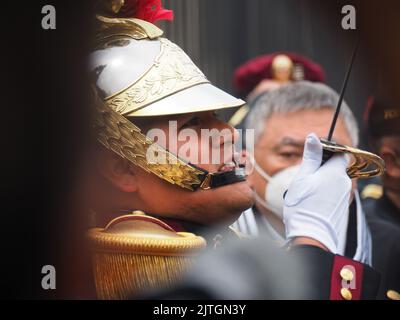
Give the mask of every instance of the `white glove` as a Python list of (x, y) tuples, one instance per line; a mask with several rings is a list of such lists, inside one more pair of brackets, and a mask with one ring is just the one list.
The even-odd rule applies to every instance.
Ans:
[(346, 170), (348, 163), (347, 157), (343, 154), (335, 155), (321, 166), (322, 155), (323, 151), (322, 146), (318, 138), (314, 133), (307, 136), (304, 150), (302, 163), (299, 171), (290, 185), (284, 200), (284, 209), (283, 214), (286, 232), (286, 237), (289, 242), (296, 237), (307, 237), (312, 238), (320, 242), (329, 249), (332, 253), (338, 253), (338, 235), (343, 232), (346, 232), (349, 203), (351, 188), (351, 180), (347, 175)]

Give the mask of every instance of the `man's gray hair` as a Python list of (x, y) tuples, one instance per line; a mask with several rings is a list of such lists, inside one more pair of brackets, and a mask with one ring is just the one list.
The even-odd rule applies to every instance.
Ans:
[[(321, 83), (315, 83), (307, 81), (299, 81), (282, 86), (278, 89), (267, 92), (258, 98), (254, 103), (245, 122), (245, 127), (249, 129), (254, 129), (254, 142), (256, 143), (258, 139), (265, 129), (267, 119), (274, 113), (287, 113), (305, 109), (312, 110), (316, 110), (326, 108), (330, 108), (335, 110), (339, 97), (335, 91), (326, 85)], [(357, 122), (352, 112), (346, 102), (342, 101), (340, 114), (343, 118), (347, 130), (354, 146), (358, 145), (359, 139), (358, 134), (359, 130)]]

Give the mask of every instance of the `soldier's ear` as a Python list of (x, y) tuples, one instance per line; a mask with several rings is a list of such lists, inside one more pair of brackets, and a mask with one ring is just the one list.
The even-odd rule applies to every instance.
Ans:
[(98, 162), (98, 167), (101, 173), (113, 186), (121, 191), (130, 193), (138, 191), (138, 185), (137, 178), (135, 174), (134, 166), (127, 160), (122, 158), (116, 154), (112, 152), (106, 152), (102, 158)]
[(386, 168), (386, 174), (393, 178), (400, 178), (400, 160), (398, 156), (396, 158), (396, 153), (392, 148), (385, 146), (384, 145), (381, 149), (381, 156), (385, 162)]

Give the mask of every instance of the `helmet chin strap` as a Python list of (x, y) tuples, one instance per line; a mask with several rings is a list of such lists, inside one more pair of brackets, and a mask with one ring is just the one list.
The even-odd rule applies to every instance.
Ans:
[(195, 190), (200, 189), (198, 188), (205, 190), (212, 189), (231, 184), (239, 182), (246, 181), (246, 174), (245, 170), (244, 165), (239, 165), (239, 168), (236, 168), (233, 170), (225, 172), (219, 172), (211, 173), (192, 164), (188, 164), (205, 173), (198, 176), (203, 181), (197, 186), (195, 186)]

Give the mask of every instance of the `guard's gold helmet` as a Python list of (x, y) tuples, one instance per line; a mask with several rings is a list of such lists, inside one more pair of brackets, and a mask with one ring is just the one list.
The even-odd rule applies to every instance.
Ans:
[[(97, 99), (96, 105), (97, 109), (95, 124), (98, 140), (105, 146), (144, 169), (171, 183), (193, 191), (198, 188), (207, 189), (245, 180), (244, 170), (240, 168), (230, 172), (218, 173), (210, 173), (184, 161), (166, 150), (141, 133), (140, 129), (134, 124), (135, 118), (189, 113), (243, 106), (244, 101), (236, 98), (212, 85), (200, 70), (178, 46), (162, 36), (163, 32), (153, 24), (140, 19), (103, 16), (97, 16), (97, 32), (95, 37), (94, 50), (90, 57), (90, 69), (93, 76)], [(147, 156), (150, 147), (152, 152), (163, 153), (167, 159), (167, 163), (152, 163)], [(110, 5), (113, 12), (117, 13), (124, 8), (124, 1), (105, 1)]]

